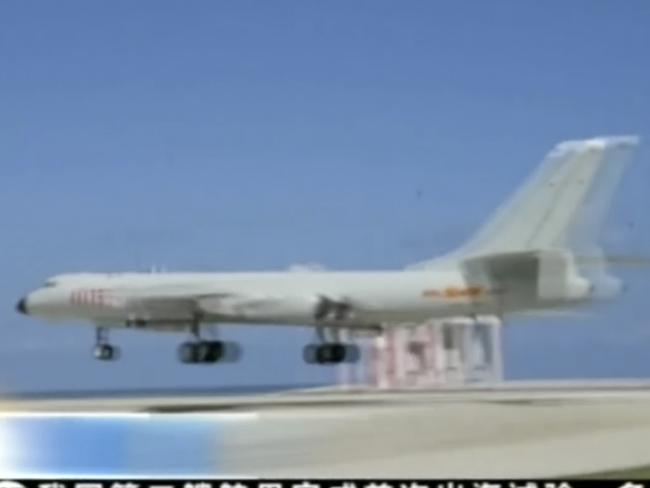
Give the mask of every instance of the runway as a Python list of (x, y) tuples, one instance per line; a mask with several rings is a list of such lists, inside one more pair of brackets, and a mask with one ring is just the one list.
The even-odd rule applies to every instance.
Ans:
[(77, 399), (15, 400), (4, 407), (19, 414), (40, 415), (54, 412), (69, 415), (104, 412), (155, 415), (175, 413), (164, 417), (202, 417), (218, 424), (220, 468), (228, 473), (249, 476), (477, 477), (520, 477), (576, 475), (650, 464), (650, 384), (643, 382), (591, 382), (539, 383), (513, 383), (489, 387), (421, 391), (321, 390), (296, 391), (250, 396), (173, 396)]

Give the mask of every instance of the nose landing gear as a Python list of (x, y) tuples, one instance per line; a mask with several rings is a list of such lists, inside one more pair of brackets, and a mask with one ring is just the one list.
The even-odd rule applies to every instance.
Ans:
[(103, 327), (96, 327), (96, 339), (93, 351), (93, 355), (95, 359), (103, 361), (110, 361), (117, 360), (120, 356), (120, 349), (116, 346), (109, 344), (108, 330)]

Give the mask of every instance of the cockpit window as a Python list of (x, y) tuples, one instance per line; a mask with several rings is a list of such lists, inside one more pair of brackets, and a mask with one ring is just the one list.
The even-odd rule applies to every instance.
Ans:
[(56, 286), (57, 282), (54, 280), (47, 280), (43, 286), (45, 288), (49, 287), (53, 287)]

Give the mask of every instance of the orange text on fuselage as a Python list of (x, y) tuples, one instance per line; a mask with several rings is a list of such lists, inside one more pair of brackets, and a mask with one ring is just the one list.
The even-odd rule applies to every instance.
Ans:
[(464, 287), (466, 288), (456, 287), (450, 287), (442, 289), (427, 289), (422, 292), (422, 296), (426, 298), (475, 298), (485, 294), (485, 288), (477, 286)]

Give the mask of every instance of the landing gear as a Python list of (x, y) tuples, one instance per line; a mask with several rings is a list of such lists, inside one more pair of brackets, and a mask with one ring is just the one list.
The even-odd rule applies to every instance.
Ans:
[(333, 341), (326, 341), (325, 332), (322, 328), (317, 328), (317, 334), (319, 339), (319, 343), (308, 344), (303, 350), (303, 358), (306, 363), (311, 364), (319, 364), (323, 365), (328, 364), (353, 363), (357, 362), (360, 358), (361, 354), (360, 349), (356, 344), (347, 344), (340, 342), (338, 335), (338, 330), (333, 330)]
[(222, 341), (199, 341), (197, 342), (186, 342), (181, 344), (178, 348), (178, 357), (179, 361), (185, 364), (204, 364), (215, 363), (221, 360), (225, 356), (226, 344)]
[(93, 353), (94, 357), (99, 360), (106, 361), (110, 361), (115, 360), (119, 358), (119, 349), (115, 346), (109, 345), (98, 345), (94, 347)]
[(355, 344), (327, 343), (322, 344), (308, 344), (303, 350), (303, 358), (306, 363), (311, 364), (319, 364), (324, 365), (329, 364), (354, 363), (358, 361), (360, 357), (360, 348)]
[(219, 362), (237, 362), (241, 356), (241, 349), (238, 344), (230, 342), (218, 340), (203, 340), (200, 335), (200, 318), (197, 317), (191, 327), (191, 332), (195, 340), (182, 343), (178, 346), (177, 354), (179, 361), (184, 364), (213, 364)]
[(95, 359), (103, 361), (112, 361), (118, 359), (120, 355), (120, 349), (116, 346), (114, 346), (109, 343), (108, 332), (104, 327), (97, 327), (96, 332), (96, 343), (92, 353)]

